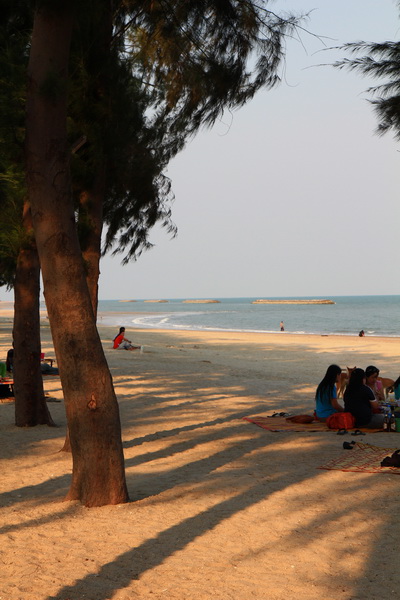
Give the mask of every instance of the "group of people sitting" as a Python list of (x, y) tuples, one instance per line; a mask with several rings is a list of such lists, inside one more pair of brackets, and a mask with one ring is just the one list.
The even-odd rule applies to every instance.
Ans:
[(7, 353), (6, 361), (4, 362), (0, 362), (0, 382), (6, 381), (12, 374), (13, 368), (13, 362), (14, 350), (12, 347)]
[[(316, 393), (316, 416), (319, 421), (325, 421), (328, 417), (336, 412), (350, 412), (355, 419), (355, 427), (362, 427), (374, 429), (378, 429), (383, 426), (384, 416), (380, 408), (380, 403), (385, 401), (383, 386), (378, 379), (379, 369), (371, 364), (364, 370), (360, 368), (356, 368), (352, 371), (344, 393), (344, 406), (339, 402), (337, 392), (337, 385), (340, 381), (342, 370), (339, 365), (330, 365), (323, 379), (318, 386)], [(400, 387), (400, 376), (394, 385), (395, 390)]]
[[(0, 362), (0, 382), (8, 379), (6, 378), (12, 377), (14, 369), (14, 347), (9, 349), (7, 353), (6, 362)], [(59, 371), (57, 367), (54, 367), (43, 360), (41, 360), (40, 367), (41, 373), (45, 375), (58, 375)]]
[[(134, 350), (138, 349), (143, 353), (143, 346), (133, 345), (131, 341), (125, 338), (125, 328), (121, 327), (118, 334), (115, 337), (113, 343), (113, 348), (117, 349)], [(11, 377), (13, 372), (14, 352), (14, 348), (11, 348), (7, 353), (7, 357), (5, 362), (0, 361), (0, 383), (4, 382), (7, 378), (7, 374)], [(41, 363), (41, 370), (42, 374), (59, 374), (58, 368), (54, 367), (43, 360)]]

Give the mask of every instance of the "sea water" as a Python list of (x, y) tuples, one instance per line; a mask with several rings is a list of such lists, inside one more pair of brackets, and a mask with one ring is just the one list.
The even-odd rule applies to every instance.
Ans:
[[(324, 335), (335, 334), (355, 336), (363, 329), (366, 336), (400, 337), (400, 296), (342, 296), (326, 298), (335, 304), (252, 304), (258, 298), (212, 298), (219, 303), (200, 304), (183, 302), (187, 299), (169, 299), (165, 302), (106, 300), (99, 300), (99, 324), (130, 328), (148, 328), (190, 330), (251, 332), (276, 332), (280, 330), (280, 322), (284, 320), (285, 332), (299, 334), (313, 334)], [(317, 299), (302, 297), (298, 300)]]

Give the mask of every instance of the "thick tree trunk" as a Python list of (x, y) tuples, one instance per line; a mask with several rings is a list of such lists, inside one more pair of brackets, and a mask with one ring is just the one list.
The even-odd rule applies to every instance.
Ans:
[[(40, 320), (39, 303), (40, 281), (40, 266), (36, 247), (32, 245), (21, 249), (17, 260), (16, 275), (14, 286), (14, 326), (13, 330), (14, 346), (13, 372), (14, 376), (15, 410), (15, 422), (17, 426), (23, 427), (41, 424), (54, 425), (45, 400), (40, 363), (41, 346), (40, 341)], [(25, 203), (24, 210), (24, 221), (25, 229), (29, 229), (29, 208)]]
[(51, 13), (48, 2), (35, 16), (28, 70), (27, 123), (27, 181), (35, 234), (42, 270), (46, 302), (65, 400), (73, 461), (72, 484), (66, 499), (79, 500), (89, 507), (126, 502), (128, 497), (125, 479), (119, 412), (110, 374), (98, 334), (85, 276), (85, 272), (76, 229), (70, 188), (69, 153), (66, 142), (66, 101), (67, 69), (73, 18), (68, 12), (71, 3), (56, 3), (57, 7), (65, 6), (65, 13), (59, 8)]
[[(85, 239), (81, 242), (82, 252), (85, 263), (88, 286), (94, 312), (97, 317), (98, 299), (98, 282), (100, 274), (101, 240), (103, 224), (103, 208), (106, 184), (107, 165), (105, 141), (97, 140), (96, 154), (97, 162), (92, 184), (89, 189), (83, 190), (80, 195), (79, 219), (83, 219), (86, 225), (85, 230)], [(85, 57), (87, 68), (92, 75), (88, 89), (88, 95), (96, 101), (102, 104), (104, 110), (113, 92), (109, 79), (110, 62), (113, 28), (114, 3), (110, 0), (105, 0), (99, 12), (96, 33), (90, 48)], [(89, 139), (89, 144), (94, 142)]]
[(86, 278), (95, 318), (97, 317), (98, 301), (98, 282), (100, 274), (101, 240), (103, 220), (103, 207), (104, 191), (105, 187), (103, 175), (104, 171), (102, 168), (102, 172), (98, 174), (97, 180), (93, 190), (83, 191), (80, 195), (80, 218), (84, 219), (87, 225), (85, 239), (82, 243), (82, 255), (84, 260), (86, 272)]

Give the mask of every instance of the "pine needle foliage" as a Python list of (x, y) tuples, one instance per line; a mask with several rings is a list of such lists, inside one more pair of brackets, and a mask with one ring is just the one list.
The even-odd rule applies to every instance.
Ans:
[(13, 286), (17, 258), (20, 247), (32, 243), (32, 238), (25, 233), (22, 227), (22, 206), (25, 195), (23, 145), (25, 133), (25, 100), (26, 66), (28, 57), (29, 39), (32, 24), (29, 3), (21, 0), (8, 0), (2, 4), (2, 18), (0, 24), (0, 210), (1, 214), (0, 225), (0, 284), (9, 288)]
[(377, 134), (382, 135), (392, 130), (396, 139), (400, 140), (400, 41), (388, 41), (377, 43), (359, 41), (343, 45), (339, 48), (353, 55), (365, 54), (364, 56), (337, 61), (334, 66), (341, 69), (346, 69), (358, 72), (365, 76), (385, 81), (379, 84), (369, 87), (366, 91), (372, 98), (368, 101), (374, 106), (374, 111), (378, 119)]
[(174, 235), (175, 229), (171, 219), (172, 194), (170, 182), (162, 172), (169, 162), (202, 127), (211, 127), (226, 110), (231, 111), (239, 108), (252, 99), (255, 93), (262, 88), (271, 88), (279, 82), (279, 68), (284, 56), (285, 37), (292, 34), (299, 24), (300, 17), (278, 15), (268, 9), (269, 1), (235, 0), (155, 0), (142, 2), (126, 0), (120, 4), (114, 15), (113, 45), (118, 48), (121, 72), (125, 70), (124, 87), (128, 92), (118, 94), (119, 114), (129, 115), (133, 119), (132, 111), (121, 105), (131, 98), (142, 110), (140, 115), (141, 129), (135, 131), (134, 125), (124, 130), (131, 132), (129, 169), (124, 161), (114, 164), (115, 173), (124, 168), (126, 187), (122, 190), (119, 184), (122, 180), (117, 177), (105, 205), (105, 216), (107, 227), (104, 250), (114, 247), (114, 253), (126, 251), (124, 263), (137, 256), (141, 250), (151, 246), (148, 240), (149, 227), (159, 221)]

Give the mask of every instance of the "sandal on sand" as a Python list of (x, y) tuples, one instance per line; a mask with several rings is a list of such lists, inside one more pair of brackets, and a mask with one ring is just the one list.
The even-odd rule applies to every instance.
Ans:
[(272, 417), (286, 417), (290, 416), (290, 413), (282, 412), (276, 412), (269, 416)]
[(343, 449), (348, 449), (352, 450), (355, 443), (357, 442), (353, 441), (349, 442), (344, 441), (346, 442), (343, 442)]
[(364, 431), (363, 433), (362, 431), (358, 429), (354, 431), (351, 435), (353, 436), (366, 435)]
[(345, 429), (340, 429), (337, 431), (337, 435), (344, 435), (348, 433), (349, 432)]

